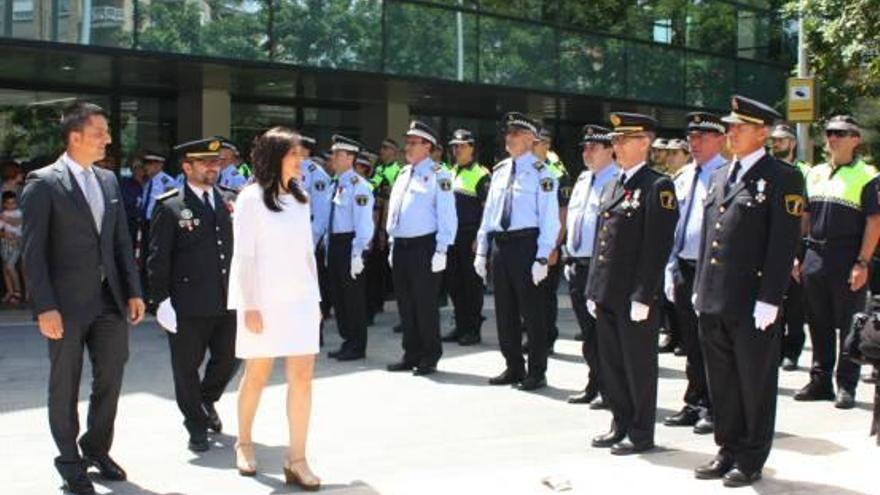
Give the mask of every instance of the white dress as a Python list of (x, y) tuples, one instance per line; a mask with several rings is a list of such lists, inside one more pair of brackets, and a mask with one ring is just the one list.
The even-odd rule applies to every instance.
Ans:
[[(290, 194), (279, 196), (282, 211), (274, 212), (268, 209), (262, 201), (263, 189), (257, 184), (251, 184), (243, 189), (236, 200), (233, 214), (234, 248), (231, 266), (228, 307), (237, 311), (236, 356), (243, 359), (317, 354), (319, 350), (320, 300), (316, 263), (314, 259), (309, 205), (297, 202)], [(260, 310), (263, 322), (263, 333), (254, 333), (245, 328), (244, 317), (246, 309)]]

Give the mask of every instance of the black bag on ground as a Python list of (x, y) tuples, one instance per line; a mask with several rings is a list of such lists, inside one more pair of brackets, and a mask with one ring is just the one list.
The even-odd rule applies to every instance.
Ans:
[(849, 331), (843, 345), (842, 356), (861, 365), (871, 365), (880, 366), (880, 313), (874, 313), (868, 314), (861, 312), (854, 314)]

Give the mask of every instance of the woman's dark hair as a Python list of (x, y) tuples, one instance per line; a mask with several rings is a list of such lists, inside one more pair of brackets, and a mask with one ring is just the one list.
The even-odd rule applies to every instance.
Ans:
[(17, 194), (13, 191), (4, 191), (0, 197), (0, 202), (4, 203), (8, 200), (17, 198)]
[[(300, 145), (300, 136), (297, 132), (285, 127), (273, 127), (255, 139), (251, 154), (251, 160), (253, 164), (253, 172), (255, 180), (263, 189), (263, 202), (269, 210), (278, 212), (282, 209), (279, 203), (279, 195), (282, 189), (282, 161), (292, 147)], [(298, 180), (292, 178), (286, 186), (299, 203), (308, 203), (308, 197), (304, 192)]]

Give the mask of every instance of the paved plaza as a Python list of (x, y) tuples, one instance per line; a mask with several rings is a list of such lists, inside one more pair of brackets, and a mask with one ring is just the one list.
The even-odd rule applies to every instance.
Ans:
[[(808, 379), (809, 350), (801, 359), (801, 370), (781, 374), (776, 441), (761, 483), (731, 492), (716, 481), (695, 481), (691, 469), (709, 459), (716, 450), (711, 436), (695, 436), (689, 430), (657, 426), (658, 452), (623, 459), (589, 447), (589, 437), (607, 430), (611, 414), (565, 403), (566, 397), (583, 386), (587, 375), (574, 334), (576, 325), (566, 297), (560, 299), (560, 340), (548, 366), (549, 387), (535, 394), (489, 386), (486, 380), (504, 367), (497, 345), (492, 297), (488, 297), (483, 345), (468, 348), (447, 344), (437, 374), (427, 377), (386, 373), (383, 366), (400, 356), (400, 337), (390, 329), (398, 321), (392, 302), (371, 329), (367, 361), (340, 363), (321, 357), (317, 366), (310, 448), (311, 467), (324, 481), (326, 492), (343, 495), (502, 494), (550, 494), (568, 488), (566, 493), (663, 494), (730, 493), (880, 495), (880, 477), (874, 467), (880, 451), (869, 433), (873, 389), (861, 383), (856, 410), (839, 411), (829, 402), (796, 404), (791, 397)], [(255, 433), (261, 472), (256, 478), (241, 478), (233, 468), (237, 377), (218, 406), (226, 432), (214, 437), (211, 451), (198, 456), (185, 449), (187, 437), (174, 400), (167, 338), (152, 320), (132, 330), (131, 353), (119, 407), (113, 457), (128, 470), (129, 482), (109, 483), (96, 479), (98, 493), (168, 495), (234, 495), (292, 493), (299, 490), (283, 485), (281, 467), (288, 435), (284, 417), (285, 389), (279, 367), (263, 397)], [(45, 402), (48, 367), (45, 342), (22, 314), (3, 317), (0, 333), (0, 494), (37, 495), (60, 493), (61, 482), (51, 463), (56, 451), (49, 432)], [(685, 385), (684, 359), (665, 354), (661, 356), (658, 419), (679, 409)], [(325, 325), (326, 350), (334, 349), (339, 341), (333, 321)], [(90, 369), (86, 366), (81, 393), (81, 417), (84, 424)], [(442, 309), (444, 328), (450, 323), (450, 308)]]

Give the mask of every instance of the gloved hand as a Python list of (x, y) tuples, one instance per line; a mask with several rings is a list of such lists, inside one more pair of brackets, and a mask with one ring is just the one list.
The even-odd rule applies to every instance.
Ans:
[(576, 269), (576, 265), (572, 264), (567, 264), (564, 268), (564, 272), (563, 272), (566, 280), (570, 282), (572, 277), (575, 275)]
[(350, 272), (352, 279), (356, 279), (358, 275), (362, 273), (364, 269), (364, 262), (361, 255), (354, 255), (351, 259), (351, 265)]
[(646, 320), (648, 317), (650, 308), (649, 306), (637, 301), (632, 301), (631, 304), (630, 319), (635, 322), (640, 322)]
[(532, 266), (531, 271), (533, 282), (536, 286), (547, 277), (548, 273), (548, 265), (540, 263), (537, 261), (535, 261)]
[(664, 293), (666, 297), (669, 302), (673, 303), (675, 302), (674, 291), (674, 285), (671, 277), (668, 274), (664, 276)]
[(755, 322), (755, 326), (760, 330), (765, 330), (775, 322), (778, 316), (778, 307), (761, 301), (756, 301), (753, 315)]
[(435, 273), (441, 272), (445, 270), (447, 262), (447, 257), (446, 253), (435, 252), (432, 258), (431, 264), (432, 266), (432, 272)]
[(596, 318), (596, 305), (594, 301), (592, 300), (587, 300), (586, 304), (588, 311), (593, 318)]
[(388, 262), (389, 268), (393, 268), (393, 244), (389, 244), (389, 252), (387, 260)]
[(473, 265), (476, 272), (481, 279), (486, 283), (487, 271), (487, 257), (478, 254), (475, 257)]

